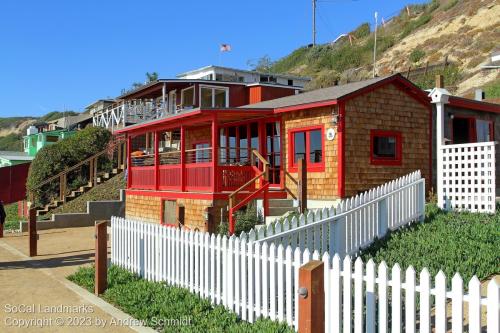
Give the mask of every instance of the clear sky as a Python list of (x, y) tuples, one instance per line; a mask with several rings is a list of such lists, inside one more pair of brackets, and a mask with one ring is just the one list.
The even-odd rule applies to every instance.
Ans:
[[(122, 88), (128, 88), (133, 82), (144, 81), (146, 72), (158, 72), (161, 78), (171, 78), (177, 73), (211, 64), (242, 68), (248, 68), (247, 62), (267, 54), (274, 60), (311, 41), (311, 0), (186, 0), (178, 1), (156, 0), (0, 0), (0, 117), (15, 116), (41, 115), (54, 110), (70, 110), (83, 111), (84, 107), (99, 98), (117, 97)], [(352, 30), (363, 22), (374, 22), (374, 12), (379, 11), (379, 17), (391, 17), (408, 3), (427, 2), (422, 0), (318, 0), (317, 40), (321, 43), (333, 40), (340, 34)], [(219, 46), (222, 42), (232, 45), (232, 52), (220, 54)]]

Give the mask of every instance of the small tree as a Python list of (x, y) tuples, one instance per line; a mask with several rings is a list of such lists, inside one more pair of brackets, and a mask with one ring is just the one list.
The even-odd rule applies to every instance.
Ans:
[(256, 62), (252, 60), (247, 61), (247, 65), (248, 65), (254, 70), (260, 72), (268, 72), (270, 71), (273, 64), (272, 60), (271, 59), (268, 55), (264, 55), (263, 57), (259, 58)]

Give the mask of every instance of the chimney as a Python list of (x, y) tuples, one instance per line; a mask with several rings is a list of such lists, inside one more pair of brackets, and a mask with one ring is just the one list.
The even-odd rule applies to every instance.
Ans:
[(443, 75), (436, 75), (435, 84), (436, 88), (444, 88), (444, 79)]
[(481, 101), (485, 99), (485, 94), (483, 90), (481, 89), (476, 89), (475, 92), (475, 100), (477, 101)]

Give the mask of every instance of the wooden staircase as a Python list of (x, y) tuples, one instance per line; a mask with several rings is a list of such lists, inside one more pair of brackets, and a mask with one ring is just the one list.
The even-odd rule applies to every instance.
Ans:
[[(117, 137), (111, 142), (106, 149), (70, 167), (38, 184), (35, 188), (40, 188), (45, 185), (52, 182), (59, 182), (59, 196), (51, 201), (51, 202), (36, 210), (37, 216), (41, 216), (69, 201), (73, 200), (96, 186), (105, 182), (117, 175), (126, 169), (126, 145), (124, 137)], [(74, 171), (78, 172), (81, 171), (81, 166), (89, 166), (89, 179), (88, 183), (75, 189), (68, 189), (67, 179), (68, 174)], [(115, 165), (110, 172), (106, 171), (98, 171), (99, 166), (98, 159), (106, 155), (111, 156), (111, 160)], [(32, 196), (29, 201), (34, 202), (34, 198)]]

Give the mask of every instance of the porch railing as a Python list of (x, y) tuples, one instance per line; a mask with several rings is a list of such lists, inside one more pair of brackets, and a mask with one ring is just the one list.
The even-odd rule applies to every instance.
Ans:
[[(214, 190), (224, 192), (234, 191), (252, 179), (261, 170), (251, 165), (260, 165), (255, 159), (252, 164), (252, 159), (243, 157), (249, 161), (241, 163), (241, 155), (239, 161), (234, 160), (232, 161), (220, 162), (216, 165), (218, 177), (217, 185), (215, 183), (212, 147), (194, 149), (186, 150), (184, 154), (183, 165), (181, 159), (181, 152), (178, 150), (167, 151), (158, 153), (158, 173), (155, 180), (156, 169), (155, 166), (155, 154), (145, 154), (138, 156), (131, 156), (130, 180), (130, 187), (134, 189), (151, 189), (181, 191), (210, 191)], [(246, 190), (251, 191), (255, 191), (255, 184), (246, 186)], [(184, 176), (184, 182), (181, 181)]]

